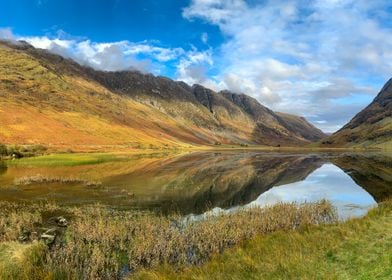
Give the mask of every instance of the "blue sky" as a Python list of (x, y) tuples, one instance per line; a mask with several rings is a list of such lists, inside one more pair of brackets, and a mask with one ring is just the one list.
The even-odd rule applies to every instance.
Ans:
[(216, 90), (227, 89), (248, 94), (274, 110), (303, 115), (319, 127), (328, 132), (334, 131), (344, 124), (371, 101), (385, 82), (392, 76), (392, 3), (387, 0), (247, 0), (163, 0), (159, 1), (91, 0), (84, 1), (70, 0), (4, 0), (0, 3), (2, 12), (0, 19), (0, 37), (15, 40), (23, 39), (37, 47), (44, 48), (92, 67), (107, 71), (134, 69), (185, 81), (190, 84), (199, 83)]

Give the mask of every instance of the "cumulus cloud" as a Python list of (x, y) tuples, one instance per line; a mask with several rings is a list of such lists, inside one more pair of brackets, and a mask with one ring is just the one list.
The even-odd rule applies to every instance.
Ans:
[[(151, 72), (155, 74), (160, 74), (165, 67), (165, 63), (174, 63), (179, 73), (183, 73), (188, 72), (190, 76), (196, 76), (196, 69), (202, 69), (204, 63), (211, 65), (212, 63), (210, 51), (206, 52), (200, 52), (196, 49), (186, 50), (182, 48), (168, 48), (159, 46), (159, 42), (152, 42), (148, 41), (140, 42), (121, 41), (104, 43), (100, 42), (94, 42), (85, 38), (80, 38), (74, 37), (62, 31), (57, 32), (56, 36), (19, 36), (14, 34), (10, 28), (0, 28), (0, 39), (13, 40), (23, 40), (38, 48), (46, 49), (61, 56), (72, 59), (83, 65), (89, 66), (99, 70), (110, 71), (133, 70), (138, 70), (144, 72)], [(201, 77), (201, 70), (198, 70), (200, 72), (199, 76)]]
[(41, 37), (18, 37), (18, 39), (23, 40), (38, 48), (47, 49), (52, 52), (74, 60), (80, 63), (100, 70), (111, 71), (116, 71), (134, 69), (144, 72), (159, 72), (160, 64), (154, 65), (158, 68), (154, 69), (153, 62), (165, 62), (177, 59), (186, 53), (181, 47), (173, 49), (154, 46), (148, 42), (136, 43), (127, 41), (123, 41), (104, 43), (91, 42), (90, 40), (86, 40), (50, 38), (46, 36)]
[(213, 65), (212, 55), (211, 50), (200, 52), (195, 49), (188, 53), (185, 57), (181, 58), (177, 66), (177, 78), (189, 84), (203, 83), (208, 80), (206, 73), (208, 68)]
[[(297, 0), (286, 1), (280, 0), (253, 1), (237, 0), (192, 0), (189, 6), (183, 10), (183, 17), (189, 20), (200, 20), (218, 26), (222, 33), (228, 38), (215, 55), (214, 59), (221, 61), (221, 67), (218, 75), (214, 77), (215, 81), (232, 90), (248, 93), (273, 109), (304, 115), (328, 131), (336, 130), (371, 100), (370, 95), (375, 95), (382, 83), (390, 77), (392, 72), (392, 30), (389, 23), (391, 15), (391, 4), (386, 0), (313, 0), (309, 1)], [(352, 102), (339, 102), (340, 99), (351, 100)], [(354, 103), (355, 99), (362, 100), (358, 104)], [(340, 113), (335, 114), (337, 106)], [(327, 114), (334, 114), (333, 118)]]

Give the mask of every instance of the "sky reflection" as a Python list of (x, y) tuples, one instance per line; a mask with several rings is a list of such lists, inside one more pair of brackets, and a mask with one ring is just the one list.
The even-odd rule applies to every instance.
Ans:
[(341, 220), (345, 220), (351, 218), (364, 216), (372, 208), (376, 207), (377, 203), (372, 196), (354, 182), (351, 177), (339, 168), (332, 164), (328, 163), (318, 169), (308, 176), (305, 180), (272, 188), (266, 192), (261, 194), (257, 199), (244, 206), (235, 207), (225, 210), (219, 208), (215, 208), (201, 215), (193, 215), (188, 218), (192, 220), (198, 220), (210, 215), (229, 213), (244, 208), (257, 206), (262, 207), (269, 206), (283, 202), (289, 203), (294, 202), (300, 203), (309, 202), (316, 202), (325, 199), (331, 202), (337, 210), (338, 215)]

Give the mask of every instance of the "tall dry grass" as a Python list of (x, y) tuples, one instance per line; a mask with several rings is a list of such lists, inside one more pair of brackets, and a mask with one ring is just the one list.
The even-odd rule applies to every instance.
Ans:
[[(136, 271), (141, 268), (148, 268), (155, 267), (161, 264), (169, 264), (175, 267), (200, 264), (208, 260), (211, 256), (222, 252), (227, 248), (238, 244), (257, 235), (278, 231), (289, 231), (305, 225), (336, 222), (336, 213), (329, 203), (322, 201), (317, 203), (299, 205), (291, 204), (281, 204), (264, 209), (256, 208), (208, 218), (197, 222), (186, 222), (181, 216), (160, 216), (149, 213), (144, 213), (132, 211), (115, 211), (99, 205), (77, 208), (71, 208), (63, 209), (71, 219), (66, 231), (49, 250), (45, 251), (45, 261), (41, 264), (41, 275), (45, 274), (54, 279), (119, 279)], [(22, 228), (41, 222), (39, 211), (29, 211), (27, 206), (18, 208), (13, 205), (7, 205), (1, 204), (0, 208), (8, 208), (6, 218), (1, 217), (2, 241), (11, 241), (16, 239)], [(47, 211), (46, 205), (41, 205), (41, 210)], [(52, 210), (57, 207), (52, 205)]]
[(35, 231), (37, 226), (38, 225), (42, 224), (42, 216), (44, 213), (49, 211), (52, 212), (60, 208), (52, 203), (40, 203), (32, 205), (25, 205), (18, 203), (0, 202), (0, 242), (5, 242), (16, 241), (20, 235), (24, 232), (30, 231)]
[(60, 183), (61, 184), (71, 184), (80, 183), (86, 186), (100, 186), (103, 184), (100, 182), (96, 181), (92, 181), (74, 177), (58, 177), (46, 176), (38, 174), (37, 175), (21, 177), (22, 178), (16, 178), (13, 183), (17, 186), (24, 186), (34, 184)]
[(132, 275), (131, 279), (153, 280), (172, 279), (180, 280), (195, 279), (201, 280), (205, 279), (211, 280), (266, 279), (270, 280), (281, 279), (299, 279), (303, 280), (324, 279), (367, 279), (388, 280), (392, 279), (392, 199), (386, 200), (381, 202), (364, 217), (351, 219), (344, 222), (315, 226), (308, 226), (295, 231), (286, 232), (282, 231), (256, 237), (244, 242), (239, 246), (227, 250), (222, 254), (213, 256), (211, 260), (200, 266), (190, 266), (180, 270), (168, 265), (163, 265), (153, 269), (143, 269)]

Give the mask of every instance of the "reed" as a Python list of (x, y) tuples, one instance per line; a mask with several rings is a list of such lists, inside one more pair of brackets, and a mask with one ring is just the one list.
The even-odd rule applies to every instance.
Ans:
[[(99, 205), (71, 208), (62, 208), (56, 205), (24, 206), (13, 204), (0, 204), (1, 209), (6, 213), (0, 219), (1, 231), (0, 240), (4, 243), (15, 242), (23, 230), (32, 230), (39, 231), (39, 224), (44, 223), (42, 213), (47, 216), (49, 212), (57, 213), (61, 210), (70, 219), (68, 228), (64, 232), (48, 250), (35, 250), (45, 254), (38, 259), (45, 259), (39, 265), (39, 270), (35, 267), (37, 275), (57, 279), (120, 279), (141, 269), (153, 268), (163, 264), (168, 264), (178, 268), (194, 265), (199, 265), (210, 259), (213, 255), (221, 253), (226, 249), (261, 234), (266, 234), (277, 231), (290, 231), (302, 226), (335, 222), (336, 218), (334, 210), (329, 203), (323, 201), (316, 203), (299, 205), (293, 204), (281, 204), (263, 209), (255, 208), (234, 213), (209, 217), (201, 221), (185, 222), (183, 218), (177, 215), (169, 216), (161, 216), (150, 213), (146, 213), (131, 211), (115, 211)], [(30, 243), (28, 240), (26, 246), (41, 246), (42, 242)], [(22, 271), (24, 265), (20, 265)]]
[(57, 177), (45, 176), (38, 174), (37, 175), (18, 178), (14, 179), (14, 184), (17, 186), (22, 186), (34, 184), (56, 183), (65, 184), (82, 184), (86, 186), (101, 186), (102, 184), (101, 182), (93, 181), (91, 181), (79, 178), (73, 177)]

